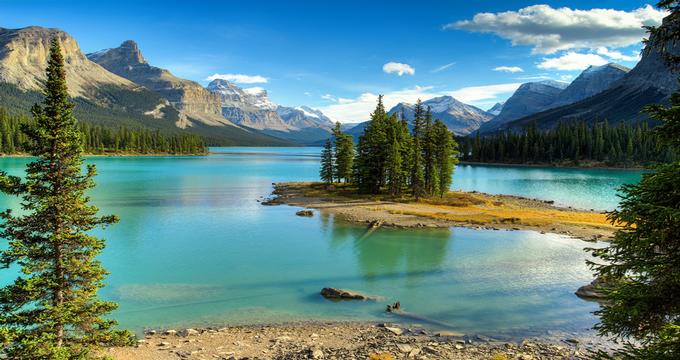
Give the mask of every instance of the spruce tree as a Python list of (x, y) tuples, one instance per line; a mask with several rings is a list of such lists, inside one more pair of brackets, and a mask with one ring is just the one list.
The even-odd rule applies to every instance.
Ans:
[[(623, 340), (626, 346), (615, 354), (615, 358), (632, 359), (680, 359), (680, 231), (680, 161), (656, 167), (655, 172), (643, 174), (639, 184), (625, 185), (622, 189), (622, 199), (618, 209), (609, 214), (611, 221), (622, 227), (607, 247), (593, 250), (596, 261), (590, 263), (597, 276), (608, 285), (602, 288), (607, 300), (596, 313), (600, 318), (600, 322), (596, 327), (602, 336), (611, 336)], [(680, 150), (680, 91), (672, 95), (670, 107), (658, 105), (647, 108), (648, 113), (663, 124), (657, 131), (667, 146)], [(651, 29), (652, 35), (645, 51), (659, 51), (663, 54), (680, 40), (680, 13), (677, 1), (664, 1), (659, 5), (671, 11), (660, 29)], [(680, 58), (671, 53), (668, 61), (674, 66), (680, 65)], [(601, 357), (610, 357), (601, 353)]]
[(411, 187), (413, 195), (416, 200), (425, 195), (424, 162), (422, 141), (424, 134), (424, 128), (425, 114), (420, 99), (416, 103), (414, 111), (413, 132), (413, 141), (411, 167)]
[(384, 184), (385, 178), (385, 165), (387, 145), (387, 115), (382, 100), (382, 96), (379, 96), (376, 108), (371, 115), (371, 119), (359, 139), (355, 164), (355, 174), (356, 182), (360, 192), (365, 193), (375, 194), (379, 193), (381, 188)]
[(338, 121), (333, 131), (335, 139), (335, 168), (334, 173), (335, 179), (339, 182), (343, 181), (349, 182), (352, 177), (353, 161), (354, 157), (353, 140), (351, 135), (345, 134), (341, 131), (340, 124)]
[(325, 143), (324, 148), (321, 155), (321, 160), (320, 179), (324, 182), (328, 184), (333, 183), (334, 177), (333, 147), (331, 139), (327, 139)]
[(386, 179), (389, 194), (393, 196), (400, 194), (403, 185), (402, 154), (401, 148), (403, 145), (401, 142), (400, 125), (395, 113), (388, 118), (386, 161), (385, 165)]
[(425, 116), (421, 142), (423, 149), (423, 169), (425, 194), (431, 196), (437, 193), (436, 188), (438, 184), (437, 174), (435, 170), (435, 159), (436, 155), (435, 144), (435, 138), (431, 108), (428, 106), (425, 112)]
[(457, 154), (458, 156), (457, 145), (452, 134), (443, 122), (437, 119), (433, 126), (433, 138), (435, 153), (434, 168), (435, 178), (437, 182), (435, 186), (436, 193), (441, 197), (448, 191), (451, 185), (454, 168), (458, 161)]
[(82, 173), (82, 139), (72, 112), (73, 106), (67, 93), (63, 58), (58, 40), (54, 39), (51, 43), (44, 94), (45, 98), (42, 105), (35, 105), (32, 110), (35, 121), (34, 126), (23, 128), (29, 140), (26, 148), (36, 159), (27, 165), (25, 180), (0, 172), (0, 187), (5, 193), (22, 197), (23, 215), (15, 215), (10, 209), (0, 213), (2, 220), (0, 237), (8, 242), (0, 254), (0, 267), (18, 267), (21, 271), (14, 283), (0, 289), (0, 344), (4, 344), (6, 355), (12, 359), (83, 359), (98, 357), (98, 346), (128, 344), (132, 341), (131, 333), (112, 329), (117, 322), (102, 317), (116, 308), (116, 304), (98, 299), (97, 294), (107, 273), (96, 258), (105, 246), (104, 241), (89, 234), (92, 229), (117, 222), (116, 216), (97, 217), (98, 208), (90, 204), (84, 191), (94, 187), (95, 165), (88, 165), (86, 173)]

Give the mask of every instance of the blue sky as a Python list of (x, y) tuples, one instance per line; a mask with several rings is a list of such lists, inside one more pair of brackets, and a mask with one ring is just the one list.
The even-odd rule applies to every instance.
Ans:
[(337, 121), (354, 122), (366, 119), (378, 94), (385, 94), (387, 105), (446, 94), (485, 109), (508, 97), (520, 83), (548, 78), (569, 81), (588, 65), (614, 61), (630, 67), (635, 65), (643, 33), (639, 25), (658, 23), (664, 14), (648, 6), (650, 1), (599, 0), (595, 2), (577, 1), (304, 1), (79, 1), (1, 0), (0, 5), (0, 27), (15, 28), (36, 25), (61, 28), (75, 37), (85, 53), (119, 45), (128, 38), (137, 41), (146, 59), (153, 65), (167, 68), (178, 76), (207, 84), (209, 77), (215, 74), (240, 81), (240, 87), (265, 87), (274, 102), (289, 106), (306, 105), (321, 109)]

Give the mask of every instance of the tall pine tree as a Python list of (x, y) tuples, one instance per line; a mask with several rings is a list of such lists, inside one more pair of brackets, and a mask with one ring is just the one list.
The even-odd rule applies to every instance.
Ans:
[(340, 127), (340, 123), (338, 121), (333, 131), (335, 139), (335, 168), (334, 173), (335, 179), (339, 182), (343, 181), (348, 183), (352, 177), (353, 161), (354, 157), (353, 140), (352, 136), (343, 133)]
[(447, 127), (441, 120), (437, 119), (433, 126), (433, 132), (434, 154), (434, 170), (436, 182), (434, 189), (434, 193), (442, 197), (449, 189), (452, 182), (452, 175), (454, 168), (458, 161), (457, 154), (458, 156), (457, 144), (454, 139), (452, 134)]
[[(592, 250), (597, 260), (589, 263), (596, 271), (596, 275), (608, 285), (603, 288), (607, 300), (596, 313), (600, 318), (600, 322), (596, 327), (602, 335), (616, 337), (625, 341), (626, 346), (615, 354), (615, 358), (630, 359), (680, 359), (680, 231), (680, 161), (656, 167), (654, 172), (644, 174), (640, 183), (622, 187), (622, 200), (618, 209), (609, 214), (611, 221), (622, 226), (606, 248)], [(663, 1), (658, 5), (671, 11), (660, 28), (650, 29), (652, 34), (645, 51), (659, 51), (666, 54), (670, 64), (676, 68), (680, 67), (680, 57), (675, 53), (668, 53), (680, 40), (680, 6), (677, 1)], [(663, 124), (657, 131), (667, 147), (673, 147), (680, 152), (680, 91), (672, 95), (670, 107), (657, 105), (646, 108), (648, 113)], [(605, 357), (609, 354), (598, 354)]]
[(29, 140), (27, 148), (36, 159), (27, 165), (25, 180), (0, 172), (0, 187), (3, 192), (22, 197), (23, 215), (14, 215), (10, 209), (0, 214), (3, 221), (0, 237), (8, 241), (6, 249), (0, 252), (0, 264), (4, 267), (16, 266), (22, 271), (14, 283), (0, 289), (0, 343), (5, 344), (7, 355), (13, 359), (72, 359), (93, 358), (97, 356), (97, 346), (129, 343), (133, 340), (129, 332), (113, 330), (116, 322), (102, 317), (116, 308), (116, 304), (97, 299), (97, 293), (107, 273), (96, 258), (105, 246), (104, 241), (89, 234), (90, 230), (116, 222), (116, 216), (97, 217), (97, 207), (90, 205), (85, 191), (95, 186), (93, 179), (96, 173), (94, 165), (88, 165), (86, 173), (82, 174), (82, 143), (67, 90), (63, 58), (58, 40), (51, 41), (43, 106), (35, 105), (32, 110), (36, 125), (24, 128)]
[(413, 195), (417, 200), (421, 197), (425, 195), (425, 188), (424, 165), (422, 140), (425, 133), (425, 114), (420, 99), (416, 103), (414, 111), (413, 134), (412, 160), (410, 165), (412, 166), (411, 173), (411, 188)]
[(322, 181), (328, 184), (333, 183), (334, 177), (334, 166), (333, 147), (331, 139), (327, 139), (321, 154), (321, 162), (320, 177)]

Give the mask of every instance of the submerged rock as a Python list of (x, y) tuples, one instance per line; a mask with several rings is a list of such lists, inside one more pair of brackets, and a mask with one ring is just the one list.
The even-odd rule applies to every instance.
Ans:
[(299, 210), (301, 211), (297, 211), (296, 214), (298, 216), (307, 217), (311, 217), (315, 214), (312, 213), (314, 212), (310, 210)]
[(332, 288), (323, 288), (320, 293), (324, 297), (328, 299), (343, 300), (375, 300), (372, 297), (356, 292), (348, 290)]

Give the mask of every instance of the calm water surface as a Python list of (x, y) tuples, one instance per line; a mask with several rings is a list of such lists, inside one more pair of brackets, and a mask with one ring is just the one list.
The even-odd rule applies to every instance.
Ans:
[[(335, 319), (401, 321), (383, 313), (387, 302), (399, 300), (405, 310), (424, 319), (418, 323), (432, 327), (448, 327), (471, 333), (531, 333), (552, 330), (580, 331), (589, 328), (595, 321), (591, 314), (597, 305), (578, 299), (572, 291), (592, 278), (584, 263), (587, 255), (582, 248), (593, 245), (561, 236), (525, 231), (481, 231), (468, 229), (408, 230), (381, 229), (367, 236), (364, 228), (324, 216), (305, 218), (295, 216), (297, 208), (288, 206), (266, 207), (256, 201), (270, 194), (272, 182), (314, 180), (318, 177), (318, 148), (214, 148), (215, 153), (202, 157), (103, 157), (87, 159), (97, 165), (99, 174), (92, 198), (104, 213), (118, 214), (122, 222), (99, 232), (109, 243), (101, 258), (111, 274), (101, 295), (121, 304), (115, 315), (122, 325), (137, 331), (145, 327), (194, 326), (212, 324), (269, 322), (302, 319)], [(610, 209), (616, 206), (615, 187), (639, 180), (640, 172), (479, 166), (459, 166), (456, 171), (453, 188), (554, 199), (563, 204), (586, 208)], [(348, 288), (382, 297), (379, 302), (329, 302), (316, 295), (325, 286)], [(0, 158), (0, 169), (20, 175), (27, 159)], [(0, 208), (18, 208), (17, 198), (0, 197)], [(0, 270), (0, 283), (6, 283), (16, 275), (12, 270)]]

